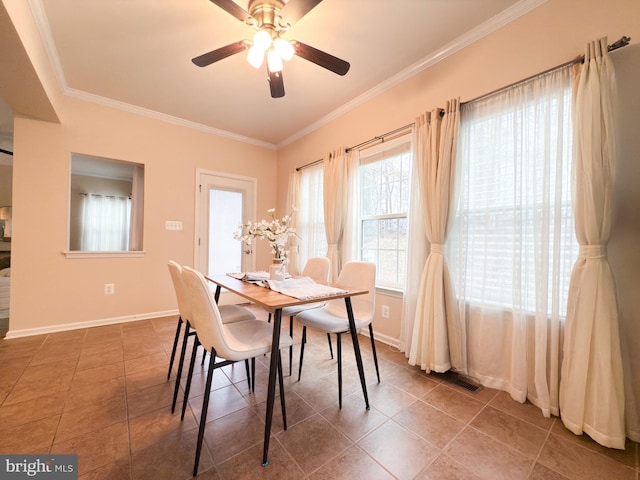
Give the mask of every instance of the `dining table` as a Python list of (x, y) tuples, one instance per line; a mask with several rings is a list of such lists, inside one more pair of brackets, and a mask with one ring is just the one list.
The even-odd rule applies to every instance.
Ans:
[(351, 297), (368, 293), (368, 290), (330, 283), (321, 284), (336, 288), (340, 292), (336, 292), (320, 297), (302, 299), (280, 293), (267, 287), (226, 275), (206, 275), (206, 279), (215, 285), (214, 298), (218, 303), (222, 289), (229, 291), (273, 313), (273, 333), (269, 372), (262, 466), (268, 466), (268, 452), (275, 398), (276, 377), (280, 353), (279, 347), (280, 341), (282, 313), (283, 308), (337, 299), (344, 299), (355, 356), (366, 408), (370, 410), (364, 371), (361, 354), (351, 301)]

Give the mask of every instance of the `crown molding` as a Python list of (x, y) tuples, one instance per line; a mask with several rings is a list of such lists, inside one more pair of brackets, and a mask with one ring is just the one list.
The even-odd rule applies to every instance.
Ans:
[(50, 61), (54, 69), (57, 81), (63, 93), (71, 97), (126, 111), (158, 120), (272, 150), (278, 150), (300, 139), (415, 75), (432, 66), (543, 4), (549, 0), (522, 0), (456, 39), (364, 93), (277, 144), (270, 143), (162, 113), (71, 88), (67, 84), (44, 9), (41, 0), (28, 0), (31, 9)]
[(70, 97), (125, 111), (161, 121), (211, 134), (268, 149), (275, 150), (277, 146), (274, 144), (202, 124), (141, 107), (93, 94), (70, 87), (66, 80), (47, 17), (41, 0), (28, 0), (31, 10), (50, 62), (54, 70), (58, 84), (63, 94)]
[(300, 139), (388, 90), (445, 59), (534, 9), (547, 2), (549, 0), (522, 0), (469, 31), (405, 69), (352, 100), (290, 137), (277, 144), (277, 149), (282, 148)]

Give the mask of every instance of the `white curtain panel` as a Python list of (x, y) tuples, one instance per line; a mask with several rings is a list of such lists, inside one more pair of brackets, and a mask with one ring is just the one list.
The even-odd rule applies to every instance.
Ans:
[(422, 218), (426, 235), (421, 241), (430, 245), (430, 251), (423, 268), (416, 303), (412, 333), (408, 356), (410, 365), (418, 365), (425, 371), (445, 372), (453, 366), (455, 370), (464, 370), (462, 334), (456, 307), (456, 302), (445, 255), (445, 245), (455, 209), (455, 163), (460, 104), (459, 100), (450, 100), (445, 111), (434, 110), (418, 117), (415, 122), (416, 138), (414, 161), (416, 166), (415, 173), (418, 179)]
[(572, 273), (569, 293), (560, 394), (561, 417), (565, 426), (577, 435), (585, 432), (603, 446), (623, 449), (625, 445), (624, 391), (616, 296), (613, 275), (606, 255), (611, 226), (611, 201), (615, 172), (615, 138), (612, 96), (615, 83), (613, 67), (608, 55), (606, 38), (588, 44), (575, 97), (574, 113), (575, 191), (574, 203), (576, 235), (580, 244), (580, 251)]
[(422, 199), (420, 193), (420, 182), (416, 173), (415, 162), (420, 154), (417, 150), (417, 145), (424, 145), (424, 141), (418, 141), (424, 138), (424, 129), (419, 133), (415, 125), (412, 134), (413, 161), (414, 165), (411, 180), (411, 187), (408, 217), (408, 229), (407, 258), (412, 260), (407, 262), (407, 275), (402, 314), (400, 336), (398, 348), (409, 358), (409, 348), (412, 342), (414, 323), (418, 299), (421, 294), (420, 290), (422, 274), (426, 260), (430, 251), (430, 247), (425, 229)]
[[(293, 212), (291, 223), (292, 228), (298, 230), (299, 218), (299, 206), (300, 171), (294, 171), (290, 174), (289, 178), (287, 194), (287, 206), (286, 213)], [(300, 273), (302, 268), (299, 263), (298, 245), (300, 236), (288, 237), (288, 264), (287, 269), (289, 273), (296, 275)]]
[(317, 164), (305, 168), (300, 171), (299, 206), (297, 213), (297, 231), (299, 236), (298, 249), (298, 267), (301, 272), (309, 258), (326, 255), (327, 249), (327, 243), (324, 222), (323, 191), (323, 164)]
[(330, 271), (331, 281), (335, 281), (341, 269), (342, 262), (340, 248), (343, 239), (343, 235), (349, 209), (350, 183), (355, 173), (349, 161), (349, 156), (344, 149), (340, 148), (326, 154), (323, 160), (323, 171), (324, 175), (323, 194), (324, 216), (327, 242), (328, 246), (326, 255), (329, 259), (331, 264)]
[(571, 68), (564, 68), (533, 79), (486, 98), (462, 106), (457, 162), (461, 172), (458, 207), (448, 247), (448, 260), (458, 298), (459, 315), (466, 335), (467, 367), (470, 376), (486, 386), (506, 391), (518, 402), (528, 399), (542, 409), (543, 415), (558, 414), (561, 332), (570, 273), (578, 248), (574, 233), (571, 209)]
[(131, 199), (124, 197), (107, 196), (94, 194), (82, 195), (82, 227), (81, 250), (86, 251), (125, 251), (129, 249), (129, 230), (131, 206)]

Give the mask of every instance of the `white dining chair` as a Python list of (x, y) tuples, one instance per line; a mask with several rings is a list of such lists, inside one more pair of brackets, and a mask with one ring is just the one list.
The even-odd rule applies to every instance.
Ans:
[[(170, 360), (167, 379), (170, 379), (172, 367), (175, 357), (182, 325), (185, 325), (181, 352), (176, 373), (176, 381), (173, 398), (171, 411), (174, 412), (177, 399), (187, 345), (189, 337), (195, 334), (193, 326), (189, 321), (191, 317), (188, 299), (182, 276), (182, 271), (183, 267), (174, 261), (169, 261), (168, 266), (174, 289), (178, 305), (179, 316), (174, 340)], [(255, 320), (255, 315), (245, 308), (237, 305), (226, 305), (218, 307), (220, 312), (223, 323), (232, 323), (247, 320)], [(251, 389), (251, 383), (254, 372), (250, 375), (248, 360), (245, 363), (248, 381)]]
[[(185, 390), (185, 401), (182, 409), (187, 402), (195, 360), (195, 351), (198, 345), (202, 345), (205, 350), (210, 353), (210, 358), (199, 428), (193, 474), (197, 474), (205, 428), (213, 374), (214, 370), (231, 363), (248, 359), (271, 352), (273, 329), (270, 323), (259, 320), (248, 320), (232, 323), (223, 323), (217, 304), (204, 276), (191, 268), (184, 267), (182, 273), (190, 305), (191, 319), (195, 325), (196, 335)], [(280, 397), (284, 429), (287, 429), (285, 402), (281, 360), (278, 356), (278, 370)], [(280, 335), (279, 349), (291, 346), (292, 338), (286, 335)]]
[[(374, 263), (353, 261), (345, 263), (335, 283), (341, 286), (368, 290), (367, 294), (352, 296), (351, 303), (356, 329), (368, 327), (378, 382), (380, 382), (380, 378), (372, 324), (375, 310), (375, 283), (376, 267)], [(299, 366), (298, 380), (300, 380), (303, 361), (307, 326), (318, 330), (336, 334), (338, 369), (339, 406), (342, 407), (342, 369), (341, 334), (349, 332), (350, 328), (344, 298), (327, 301), (323, 307), (302, 312), (296, 315), (296, 319), (303, 327)]]
[[(310, 257), (307, 261), (301, 275), (303, 277), (308, 277), (319, 282), (328, 282), (330, 273), (330, 260), (326, 257)], [(316, 302), (314, 303), (282, 308), (281, 318), (289, 317), (290, 322), (289, 329), (289, 334), (293, 339), (293, 322), (295, 315), (303, 311), (324, 306), (326, 302)], [(289, 375), (291, 375), (292, 365), (293, 347), (289, 348)], [(330, 333), (327, 333), (327, 337), (330, 351), (331, 358), (334, 359)], [(268, 320), (270, 323), (273, 312), (269, 312), (269, 316)]]

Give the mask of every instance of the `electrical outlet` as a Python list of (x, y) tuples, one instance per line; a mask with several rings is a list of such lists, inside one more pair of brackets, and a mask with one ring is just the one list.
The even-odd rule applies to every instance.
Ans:
[(382, 305), (381, 310), (381, 314), (383, 318), (389, 318), (390, 313), (388, 305)]
[(104, 284), (104, 291), (105, 295), (114, 294), (115, 292), (115, 285), (113, 284)]

